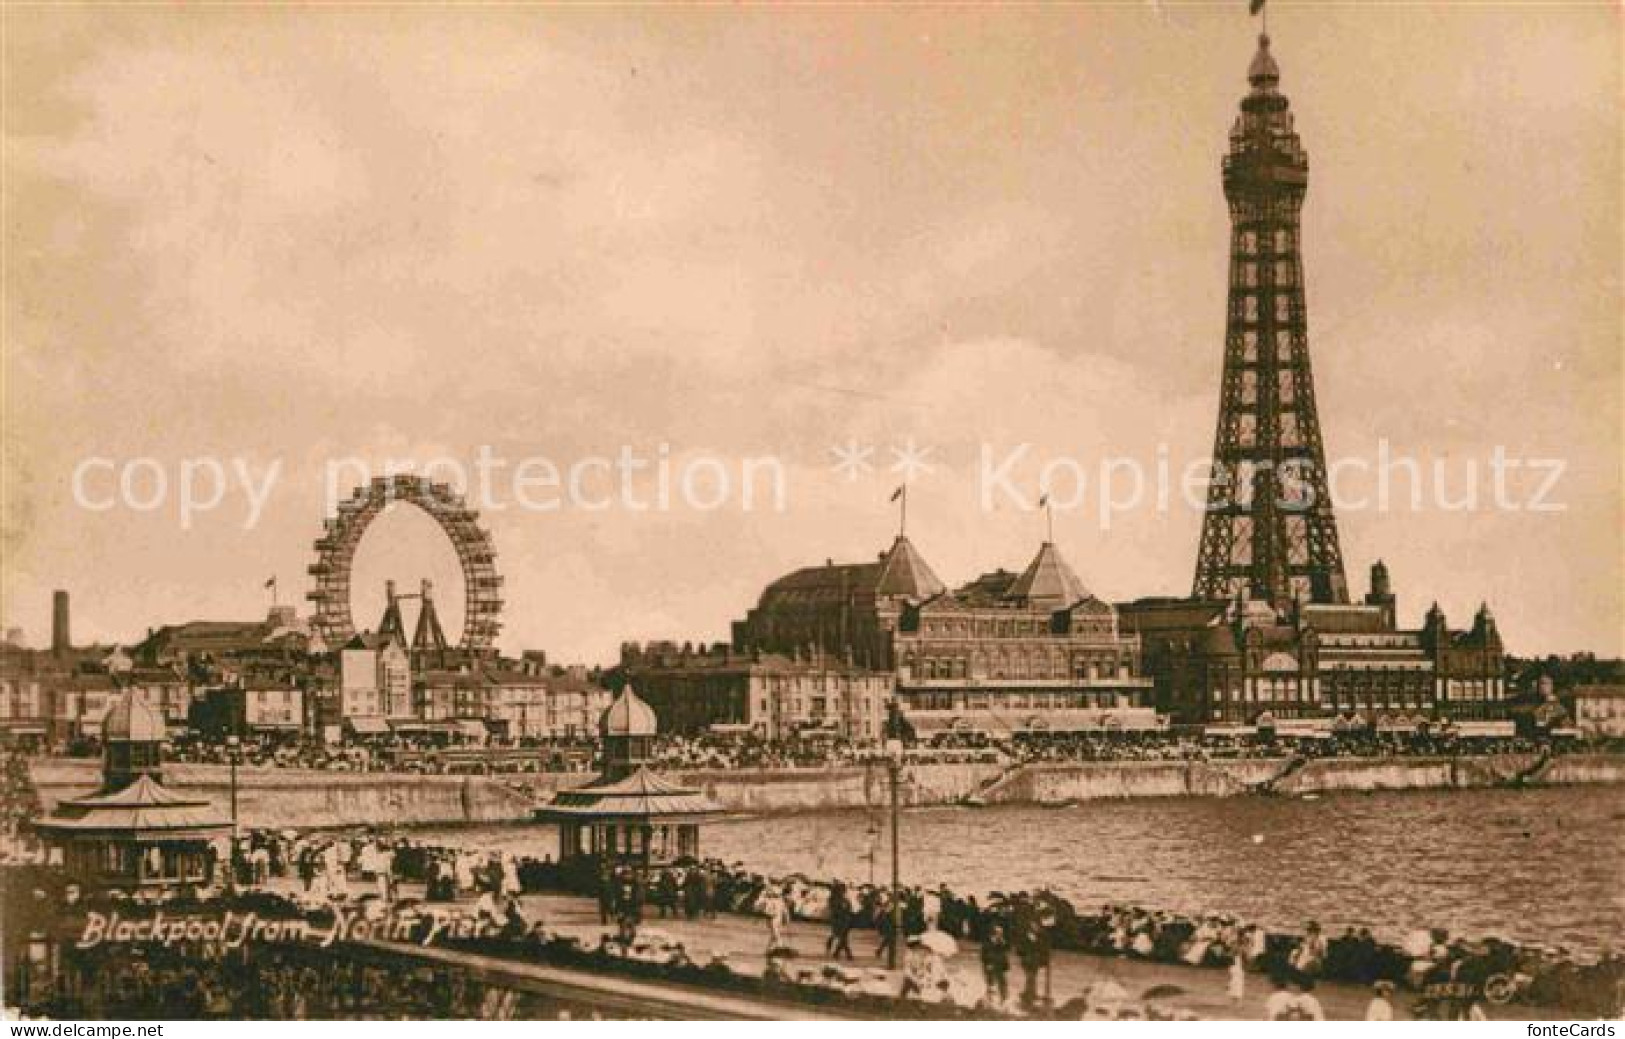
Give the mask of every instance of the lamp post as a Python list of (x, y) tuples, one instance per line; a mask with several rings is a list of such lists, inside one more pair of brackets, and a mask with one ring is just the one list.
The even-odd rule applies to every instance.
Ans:
[(237, 773), (240, 744), (239, 736), (233, 735), (227, 737), (226, 743), (228, 755), (230, 782), (230, 816), (232, 824), (234, 843), (238, 834), (238, 777)]
[(902, 890), (900, 876), (900, 776), (903, 759), (902, 727), (900, 707), (894, 699), (888, 706), (888, 718), (886, 726), (885, 755), (888, 773), (890, 801), (891, 855), (891, 916), (892, 940), (888, 946), (888, 969), (896, 970), (898, 964), (898, 949), (904, 938), (903, 929)]
[(900, 740), (890, 738), (886, 745), (886, 753), (890, 795), (891, 863), (891, 908), (893, 941), (888, 945), (888, 969), (896, 969), (898, 964), (898, 946), (903, 940), (903, 917), (901, 896), (899, 831), (900, 825), (899, 785), (902, 757), (902, 745)]
[(238, 775), (237, 775), (240, 740), (237, 735), (229, 735), (226, 740), (229, 767), (230, 785), (230, 815), (232, 830), (230, 852), (228, 856), (228, 871), (229, 887), (235, 891), (238, 873)]

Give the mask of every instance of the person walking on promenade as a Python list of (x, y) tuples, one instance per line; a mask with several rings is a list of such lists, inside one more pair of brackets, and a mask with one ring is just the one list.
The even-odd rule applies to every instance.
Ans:
[(1025, 899), (1018, 904), (1015, 920), (1015, 951), (1024, 973), (1021, 1001), (1023, 1007), (1030, 1009), (1039, 1003), (1038, 980), (1040, 972), (1048, 970), (1050, 965), (1050, 946), (1048, 929), (1038, 907)]
[(763, 893), (761, 905), (768, 927), (768, 944), (767, 949), (769, 954), (785, 946), (785, 929), (788, 922), (788, 906), (783, 895), (775, 885), (770, 884)]
[(1373, 986), (1373, 996), (1366, 1009), (1365, 1020), (1370, 1021), (1390, 1021), (1394, 1019), (1394, 1009), (1390, 999), (1394, 989), (1393, 983), (1385, 980), (1379, 980)]
[(826, 955), (838, 960), (844, 954), (849, 961), (855, 958), (850, 945), (850, 932), (853, 924), (852, 915), (853, 911), (846, 886), (842, 881), (835, 881), (829, 895), (829, 910), (830, 933), (826, 941)]
[(456, 896), (455, 873), (454, 866), (447, 856), (441, 855), (434, 860), (425, 900), (433, 902), (448, 902), (455, 901)]
[(1300, 1020), (1295, 1011), (1295, 995), (1289, 988), (1284, 974), (1278, 972), (1271, 975), (1272, 992), (1265, 1000), (1264, 1009), (1265, 1018), (1270, 1021)]
[(886, 892), (878, 892), (874, 900), (874, 924), (877, 935), (877, 944), (874, 955), (876, 959), (883, 960), (889, 957), (896, 945), (898, 939), (891, 910), (890, 897)]
[(697, 866), (687, 871), (681, 886), (681, 894), (685, 917), (690, 920), (698, 919), (704, 910), (705, 902), (702, 878), (706, 870)]
[(378, 850), (375, 855), (376, 879), (380, 898), (386, 903), (393, 903), (396, 897), (396, 883), (394, 873), (394, 851), (387, 846)]
[(641, 923), (644, 897), (642, 886), (631, 870), (622, 870), (616, 886), (615, 897), (618, 925), (618, 937), (623, 947), (630, 948), (635, 941), (638, 929)]
[(1310, 921), (1306, 928), (1306, 933), (1292, 953), (1290, 962), (1293, 969), (1303, 975), (1310, 976), (1318, 974), (1324, 963), (1328, 946), (1318, 922)]
[(500, 891), (503, 896), (509, 898), (517, 897), (523, 890), (519, 878), (517, 861), (511, 852), (502, 852), (500, 859)]
[(1245, 966), (1257, 969), (1264, 956), (1267, 949), (1267, 936), (1264, 930), (1256, 925), (1247, 925), (1241, 932), (1243, 944), (1242, 954)]
[(921, 931), (926, 931), (938, 929), (943, 903), (941, 896), (937, 892), (926, 890), (920, 897)]
[(1314, 979), (1307, 975), (1296, 975), (1292, 981), (1293, 987), (1296, 991), (1296, 1004), (1302, 1020), (1325, 1021), (1326, 1019), (1323, 1007), (1317, 997), (1313, 995)]
[(1308, 1020), (1325, 1021), (1325, 1013), (1319, 1001), (1312, 993), (1313, 979), (1289, 968), (1272, 976), (1273, 991), (1265, 1004), (1266, 1017), (1272, 1021), (1303, 1021)]
[(700, 898), (703, 914), (706, 919), (716, 919), (718, 914), (717, 905), (717, 876), (712, 868), (701, 868), (700, 873)]
[(1246, 984), (1246, 970), (1242, 955), (1239, 951), (1232, 956), (1228, 971), (1227, 993), (1232, 1006), (1239, 1006), (1245, 998)]
[(297, 871), (305, 893), (309, 894), (313, 888), (317, 873), (316, 854), (312, 848), (306, 847), (300, 851), (297, 860)]
[(607, 926), (614, 917), (617, 878), (607, 873), (601, 873), (597, 890), (600, 925)]
[(1003, 923), (993, 922), (988, 927), (980, 948), (980, 955), (988, 1005), (1001, 1009), (1009, 1000), (1008, 974), (1010, 963), (1010, 944)]

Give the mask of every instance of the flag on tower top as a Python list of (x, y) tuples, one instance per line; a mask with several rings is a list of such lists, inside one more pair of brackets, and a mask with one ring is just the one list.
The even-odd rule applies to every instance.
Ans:
[(897, 501), (904, 492), (906, 488), (906, 485), (900, 485), (893, 493), (888, 500), (893, 502)]
[(1250, 15), (1258, 15), (1264, 8), (1266, 0), (1249, 0), (1249, 9)]

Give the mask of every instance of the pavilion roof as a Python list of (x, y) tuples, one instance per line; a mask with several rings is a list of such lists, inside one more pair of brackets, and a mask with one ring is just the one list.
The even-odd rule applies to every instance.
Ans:
[(1055, 610), (1064, 609), (1090, 596), (1089, 592), (1053, 543), (1046, 540), (1028, 567), (1006, 591), (1006, 598), (1034, 606), (1045, 607)]
[(539, 817), (545, 819), (642, 819), (672, 821), (679, 818), (693, 818), (714, 815), (725, 809), (698, 790), (681, 786), (642, 767), (622, 779), (607, 782), (600, 780), (588, 785), (558, 792), (551, 803), (539, 810)]
[(219, 815), (209, 800), (189, 797), (172, 791), (148, 776), (142, 775), (120, 790), (62, 801), (50, 817), (35, 822), (36, 829), (47, 835), (79, 836), (90, 835), (122, 836), (139, 840), (184, 837), (210, 838), (223, 835), (230, 827), (230, 821)]

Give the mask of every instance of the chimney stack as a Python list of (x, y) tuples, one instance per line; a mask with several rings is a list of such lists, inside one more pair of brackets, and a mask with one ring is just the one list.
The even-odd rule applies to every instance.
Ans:
[(61, 654), (69, 651), (72, 647), (70, 631), (70, 611), (69, 592), (60, 589), (53, 592), (52, 653)]

